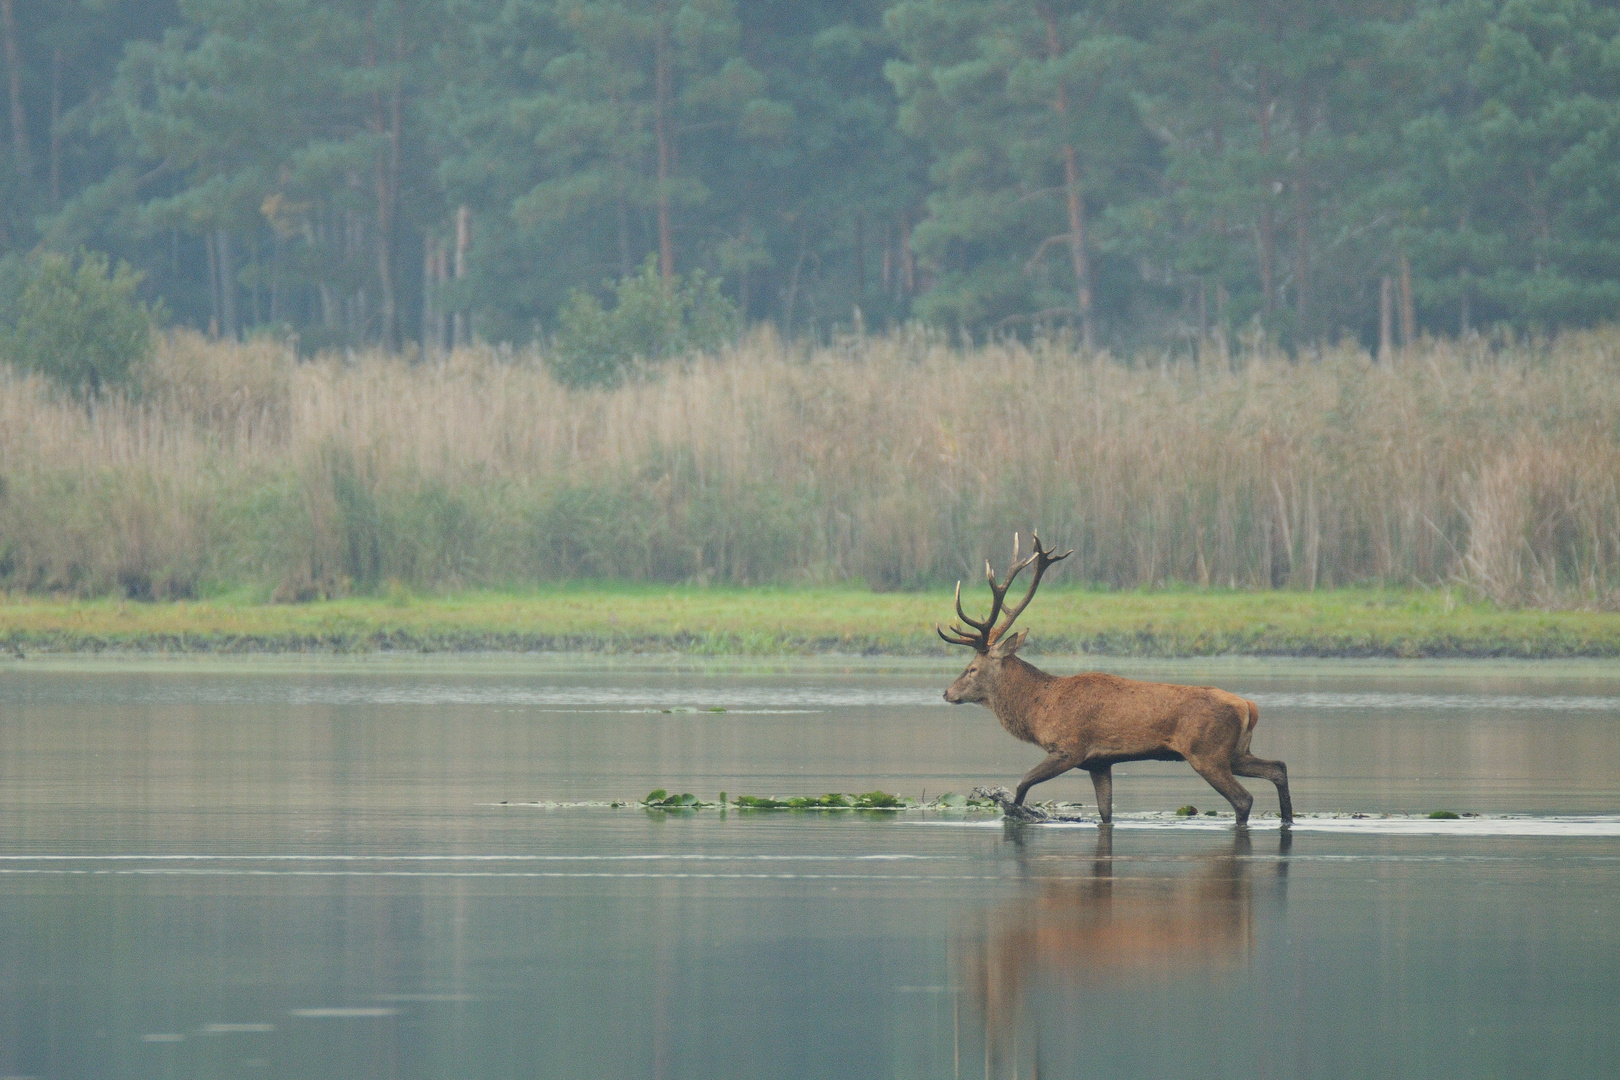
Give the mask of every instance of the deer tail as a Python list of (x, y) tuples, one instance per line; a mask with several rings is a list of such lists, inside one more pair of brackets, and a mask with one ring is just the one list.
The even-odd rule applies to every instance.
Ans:
[(1254, 729), (1258, 722), (1259, 711), (1257, 705), (1253, 700), (1241, 699), (1246, 709), (1246, 720), (1244, 728), (1240, 736), (1238, 750), (1240, 754), (1248, 754)]

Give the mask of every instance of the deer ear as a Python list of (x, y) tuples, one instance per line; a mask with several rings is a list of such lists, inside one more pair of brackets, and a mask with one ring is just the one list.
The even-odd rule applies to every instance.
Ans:
[(1020, 649), (1028, 635), (1028, 630), (1021, 630), (1011, 635), (1000, 638), (990, 649), (988, 655), (995, 659), (1004, 659), (1013, 655)]

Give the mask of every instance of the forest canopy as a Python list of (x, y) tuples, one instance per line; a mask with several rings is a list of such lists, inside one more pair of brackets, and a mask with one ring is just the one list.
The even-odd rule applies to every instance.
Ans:
[(175, 320), (223, 336), (296, 335), (305, 348), (549, 339), (578, 289), (606, 298), (649, 259), (665, 281), (701, 272), (748, 321), (771, 320), (792, 335), (915, 319), (978, 336), (1064, 326), (1082, 340), (1120, 348), (1212, 333), (1265, 333), (1287, 342), (1400, 339), (1498, 326), (1545, 331), (1615, 318), (1620, 304), (1620, 5), (1592, 0), (1098, 0), (753, 0), (61, 0), (47, 5), (0, 0), (8, 115), (0, 131), (0, 251), (8, 261), (99, 251), (138, 274), (140, 294)]

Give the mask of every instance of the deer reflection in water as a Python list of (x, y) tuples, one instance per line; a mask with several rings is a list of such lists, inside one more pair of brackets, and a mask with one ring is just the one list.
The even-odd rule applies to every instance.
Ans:
[[(1021, 867), (1029, 882), (1024, 896), (983, 913), (957, 936), (952, 951), (959, 997), (955, 1056), (960, 1077), (964, 1014), (983, 1023), (985, 1075), (1019, 1075), (1021, 1061), (1031, 1061), (1040, 1073), (1039, 1035), (1032, 1000), (1039, 991), (1069, 991), (1174, 980), (1247, 967), (1253, 952), (1257, 901), (1252, 842), (1248, 829), (1238, 829), (1218, 853), (1199, 857), (1192, 872), (1143, 876), (1117, 872), (1112, 826), (1100, 826), (1092, 860), (1075, 859), (1074, 872), (1056, 878), (1052, 856), (1030, 857), (1024, 850), (1024, 827), (1008, 823), (1009, 838), (1020, 847)], [(1280, 858), (1261, 872), (1261, 909), (1280, 908), (1285, 897), (1287, 860)], [(1286, 856), (1291, 846), (1290, 832), (1282, 830), (1277, 854)]]

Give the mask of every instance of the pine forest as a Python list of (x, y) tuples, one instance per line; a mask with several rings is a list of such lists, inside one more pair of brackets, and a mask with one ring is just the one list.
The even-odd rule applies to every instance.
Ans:
[(1131, 350), (1247, 335), (1292, 348), (1356, 341), (1368, 349), (1503, 328), (1534, 334), (1611, 319), (1620, 308), (1620, 9), (1600, 0), (1049, 0), (751, 0), (0, 0), (7, 102), (0, 161), (0, 303), (15, 305), (30, 257), (102, 253), (164, 321), (226, 339), (295, 338), (301, 354), (363, 346), (432, 352), (463, 343), (544, 343), (644, 269), (666, 282), (694, 274), (745, 324), (769, 322), (788, 338), (919, 322), (973, 341), (1062, 331), (1083, 347)]

